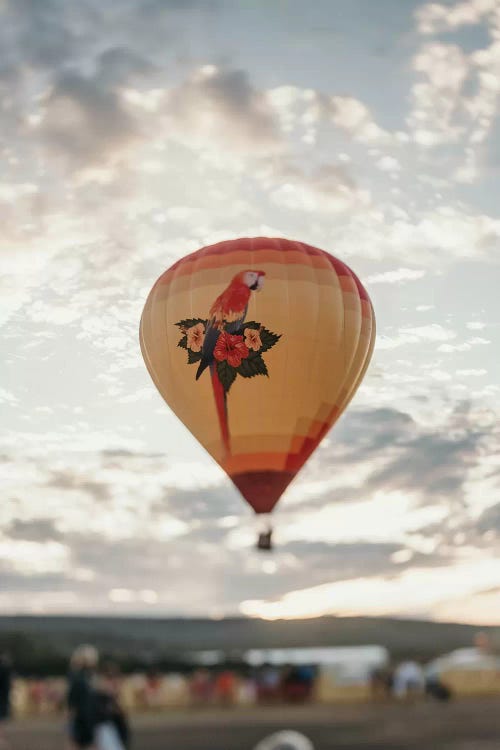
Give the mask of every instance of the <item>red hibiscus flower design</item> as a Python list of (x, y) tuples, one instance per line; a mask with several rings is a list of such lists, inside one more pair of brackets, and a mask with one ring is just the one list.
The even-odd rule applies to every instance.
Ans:
[(232, 335), (222, 331), (217, 341), (214, 351), (215, 360), (222, 361), (226, 360), (230, 366), (235, 368), (239, 367), (243, 359), (247, 358), (249, 354), (249, 350), (241, 335)]

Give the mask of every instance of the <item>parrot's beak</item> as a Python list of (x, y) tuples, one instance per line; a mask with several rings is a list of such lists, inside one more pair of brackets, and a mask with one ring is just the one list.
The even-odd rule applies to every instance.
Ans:
[(265, 275), (264, 271), (257, 270), (248, 273), (252, 273), (252, 276), (256, 276), (255, 280), (248, 288), (252, 291), (258, 291), (262, 288), (264, 280)]

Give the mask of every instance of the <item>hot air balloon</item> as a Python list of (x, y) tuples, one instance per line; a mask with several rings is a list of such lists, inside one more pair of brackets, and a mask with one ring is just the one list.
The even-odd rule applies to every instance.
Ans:
[[(158, 278), (147, 298), (140, 324), (140, 342), (145, 363), (155, 384), (168, 405), (229, 476), (235, 486), (257, 514), (270, 514), (282, 494), (351, 401), (369, 365), (375, 340), (375, 319), (369, 296), (355, 274), (345, 264), (325, 251), (297, 241), (261, 237), (230, 240), (205, 247), (179, 260)], [(271, 526), (259, 536), (259, 548), (271, 548)]]

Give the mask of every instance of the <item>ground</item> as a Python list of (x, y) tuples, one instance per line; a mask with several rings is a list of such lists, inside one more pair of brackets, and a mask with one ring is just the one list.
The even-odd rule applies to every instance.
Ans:
[[(430, 702), (408, 705), (321, 706), (272, 708), (241, 711), (195, 712), (176, 715), (139, 717), (134, 722), (133, 750), (251, 750), (261, 738), (280, 729), (295, 729), (304, 733), (312, 740), (316, 750), (496, 750), (500, 747), (500, 699), (457, 701), (447, 705)], [(11, 725), (9, 734), (12, 750), (65, 750), (61, 722), (44, 721), (23, 722)]]

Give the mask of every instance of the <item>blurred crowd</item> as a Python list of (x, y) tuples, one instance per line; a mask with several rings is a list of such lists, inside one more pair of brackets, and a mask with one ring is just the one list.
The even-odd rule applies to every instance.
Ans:
[(320, 666), (263, 664), (255, 668), (243, 664), (193, 668), (183, 673), (166, 673), (153, 666), (141, 673), (123, 674), (116, 662), (99, 659), (96, 649), (90, 645), (79, 646), (73, 654), (66, 677), (41, 679), (16, 676), (8, 653), (0, 653), (0, 750), (8, 748), (4, 727), (9, 717), (59, 715), (66, 731), (69, 750), (88, 747), (97, 750), (127, 750), (130, 737), (128, 716), (134, 713), (182, 708), (191, 710), (212, 707), (227, 708), (235, 706), (269, 705), (284, 703), (327, 702), (358, 700), (386, 701), (393, 700), (410, 702), (426, 697), (445, 702), (455, 695), (500, 694), (500, 659), (480, 633), (473, 648), (462, 648), (441, 657), (426, 665), (408, 660), (392, 665), (389, 660), (370, 670), (358, 664), (354, 670), (326, 664)]
[(445, 702), (451, 699), (452, 693), (448, 685), (437, 675), (426, 674), (424, 668), (418, 663), (414, 661), (403, 661), (394, 668), (387, 667), (374, 670), (371, 675), (371, 690), (372, 698), (376, 700), (393, 699), (409, 701), (415, 700), (425, 695), (429, 696), (437, 700)]
[(64, 719), (69, 750), (88, 748), (99, 750), (125, 750), (129, 747), (130, 735), (128, 714), (140, 711), (158, 711), (174, 707), (224, 707), (285, 701), (308, 701), (313, 693), (315, 671), (308, 667), (289, 667), (281, 669), (268, 665), (262, 667), (249, 676), (227, 668), (212, 670), (202, 668), (196, 669), (189, 674), (164, 674), (153, 667), (143, 674), (123, 675), (115, 662), (105, 661), (100, 664), (96, 649), (88, 644), (76, 648), (71, 660), (67, 678), (35, 679), (14, 678), (8, 654), (0, 656), (0, 748), (8, 748), (3, 726), (12, 713), (19, 716), (61, 715)]
[[(279, 703), (285, 701), (306, 701), (312, 697), (315, 683), (315, 670), (308, 667), (295, 667), (279, 668), (265, 665), (250, 675), (244, 675), (238, 670), (223, 668), (215, 670), (199, 668), (188, 674), (164, 673), (153, 667), (144, 672), (127, 675), (122, 674), (116, 663), (106, 661), (95, 671), (93, 682), (113, 694), (122, 706), (129, 712), (152, 711), (170, 707), (183, 706), (187, 707), (252, 705), (258, 703)], [(19, 716), (56, 714), (65, 710), (68, 694), (68, 679), (63, 677), (51, 678), (16, 678), (12, 682), (9, 702), (14, 713)]]

